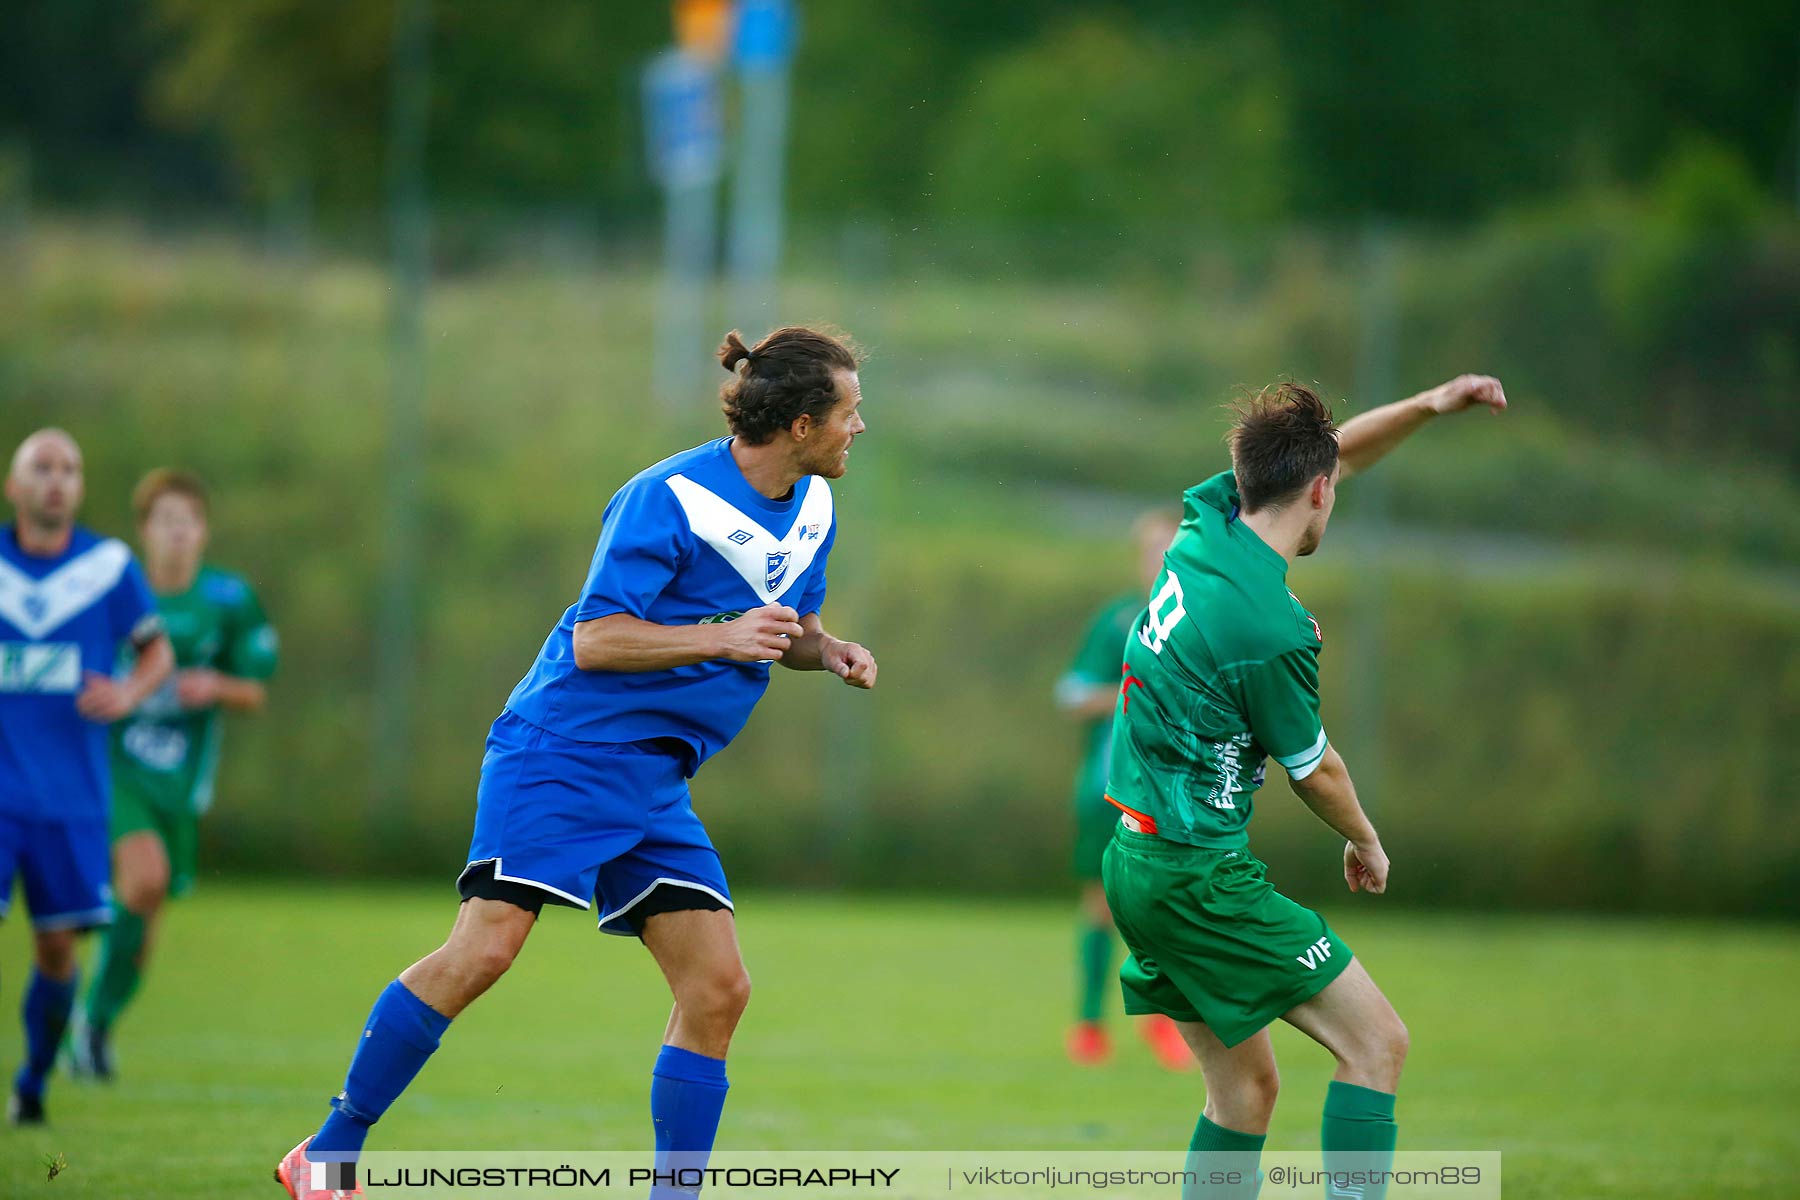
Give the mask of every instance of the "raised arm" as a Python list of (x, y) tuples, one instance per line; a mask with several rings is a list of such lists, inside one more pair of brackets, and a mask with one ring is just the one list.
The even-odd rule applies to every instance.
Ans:
[(1387, 404), (1351, 418), (1339, 428), (1340, 480), (1368, 468), (1435, 416), (1450, 414), (1481, 406), (1497, 413), (1508, 407), (1502, 386), (1496, 378), (1479, 375), (1463, 375), (1407, 399)]

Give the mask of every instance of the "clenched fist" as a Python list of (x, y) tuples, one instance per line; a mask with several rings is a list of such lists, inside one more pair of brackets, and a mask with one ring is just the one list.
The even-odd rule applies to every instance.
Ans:
[(781, 660), (793, 639), (801, 637), (804, 631), (793, 608), (783, 605), (771, 604), (750, 610), (719, 627), (724, 632), (718, 657), (741, 662), (760, 662)]
[(860, 644), (834, 639), (825, 645), (821, 657), (823, 666), (852, 686), (864, 689), (871, 689), (876, 685), (877, 665), (872, 654)]
[(1389, 871), (1389, 860), (1378, 839), (1364, 845), (1347, 841), (1344, 852), (1344, 876), (1350, 892), (1362, 891), (1379, 895), (1386, 890)]
[(1478, 405), (1485, 405), (1495, 412), (1504, 411), (1508, 405), (1500, 380), (1490, 376), (1466, 374), (1435, 387), (1429, 394), (1431, 407), (1434, 412), (1444, 415), (1460, 412)]
[(101, 724), (110, 724), (127, 716), (135, 709), (136, 701), (125, 684), (101, 672), (87, 671), (83, 688), (76, 698), (76, 706), (80, 715), (90, 721)]

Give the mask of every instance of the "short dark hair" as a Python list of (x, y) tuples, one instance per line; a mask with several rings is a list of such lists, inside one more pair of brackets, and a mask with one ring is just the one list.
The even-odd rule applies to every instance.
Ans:
[(836, 372), (858, 370), (859, 354), (847, 337), (804, 327), (783, 327), (768, 334), (752, 348), (746, 348), (737, 329), (728, 333), (717, 354), (724, 368), (735, 376), (721, 388), (721, 405), (731, 431), (750, 445), (762, 445), (805, 413), (819, 419), (839, 401)]
[(1295, 498), (1311, 479), (1334, 470), (1339, 454), (1337, 432), (1329, 406), (1312, 389), (1289, 381), (1267, 387), (1236, 405), (1236, 420), (1229, 437), (1237, 487), (1244, 511), (1253, 513), (1267, 506), (1281, 506)]
[(181, 495), (193, 501), (199, 508), (203, 517), (210, 517), (209, 498), (204, 484), (198, 475), (189, 470), (163, 467), (152, 469), (137, 483), (132, 496), (132, 505), (137, 521), (141, 524), (147, 520), (157, 500), (166, 495)]

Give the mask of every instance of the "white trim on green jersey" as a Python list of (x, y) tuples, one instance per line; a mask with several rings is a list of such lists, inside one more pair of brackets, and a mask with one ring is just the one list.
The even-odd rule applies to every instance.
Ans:
[(1284, 756), (1270, 755), (1286, 770), (1293, 781), (1303, 780), (1315, 770), (1321, 762), (1328, 747), (1328, 738), (1322, 727), (1313, 745), (1306, 750), (1292, 755)]

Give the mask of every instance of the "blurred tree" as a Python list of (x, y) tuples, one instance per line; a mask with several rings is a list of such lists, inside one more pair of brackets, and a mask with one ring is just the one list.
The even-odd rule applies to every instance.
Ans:
[(1800, 288), (1795, 287), (1795, 238), (1785, 238), (1786, 257), (1771, 257), (1762, 246), (1762, 232), (1770, 226), (1771, 206), (1741, 155), (1728, 145), (1690, 132), (1677, 141), (1647, 189), (1633, 239), (1620, 241), (1599, 283), (1622, 343), (1640, 357), (1653, 381), (1646, 393), (1657, 401), (1649, 425), (1671, 447), (1697, 445), (1783, 459), (1790, 470), (1800, 470), (1800, 408), (1792, 400), (1800, 379)]
[[(618, 178), (613, 164), (633, 150), (632, 122), (637, 63), (667, 35), (668, 13), (656, 4), (605, 6), (571, 0), (542, 0), (523, 17), (516, 9), (474, 0), (438, 0), (434, 5), (429, 170), (435, 191), (461, 200), (531, 202), (591, 199)], [(222, 6), (205, 0), (151, 0), (158, 20), (174, 44), (156, 79), (158, 113), (175, 124), (220, 132), (249, 192), (270, 199), (301, 186), (332, 206), (367, 204), (380, 195), (394, 18), (394, 0), (251, 0)]]
[(945, 126), (932, 197), (940, 213), (1032, 221), (1077, 219), (1112, 224), (1135, 222), (1239, 226), (1280, 220), (1286, 213), (1290, 167), (1285, 106), (1275, 82), (1284, 74), (1271, 42), (1247, 27), (1204, 42), (1160, 37), (1092, 19), (1057, 27), (1039, 40), (986, 64), (965, 105)]
[(168, 33), (172, 48), (154, 80), (153, 98), (157, 115), (175, 126), (215, 131), (224, 140), (243, 189), (260, 198), (279, 200), (301, 189), (328, 200), (367, 199), (380, 195), (384, 116), (388, 98), (387, 71), (394, 21), (392, 0), (253, 0), (223, 6), (203, 0), (152, 0), (155, 21)]
[(1764, 189), (1779, 187), (1781, 163), (1793, 161), (1794, 100), (1800, 79), (1793, 0), (1737, 0), (1729, 5), (1663, 0), (1626, 9), (1594, 1), (1520, 0), (1504, 5), (1449, 5), (1422, 0), (1373, 5), (1361, 0), (1316, 0), (1308, 4), (1261, 6), (1294, 68), (1289, 76), (1301, 162), (1317, 186), (1299, 196), (1300, 211), (1318, 217), (1364, 213), (1460, 219), (1593, 180), (1639, 182), (1656, 170), (1683, 127), (1697, 127), (1738, 148)]
[(1676, 336), (1721, 256), (1732, 255), (1750, 241), (1768, 214), (1769, 205), (1740, 155), (1711, 139), (1691, 134), (1678, 144), (1650, 183), (1635, 238), (1621, 247), (1603, 281), (1616, 323), (1640, 350), (1647, 350)]
[[(1648, 181), (1687, 127), (1734, 149), (1763, 193), (1787, 196), (1797, 153), (1793, 103), (1800, 81), (1792, 0), (1652, 0), (1625, 15), (1601, 1), (1523, 0), (1507, 5), (1448, 5), (1421, 0), (1230, 4), (1222, 0), (1025, 0), (976, 6), (963, 0), (802, 0), (803, 34), (796, 76), (792, 204), (802, 212), (977, 213), (998, 217), (1078, 210), (1108, 221), (1149, 216), (1178, 196), (1205, 201), (1204, 213), (1331, 221), (1375, 215), (1460, 222), (1582, 186)], [(0, 139), (27, 145), (37, 187), (62, 198), (110, 192), (215, 199), (233, 171), (241, 193), (271, 201), (298, 190), (335, 209), (363, 204), (379, 194), (393, 0), (68, 0), (19, 7), (0, 46)], [(431, 173), (438, 197), (504, 205), (603, 201), (645, 212), (654, 201), (637, 160), (637, 65), (672, 36), (666, 4), (541, 0), (525, 9), (475, 0), (437, 0), (434, 17)], [(1270, 207), (1261, 168), (1236, 173), (1238, 155), (1266, 151), (1254, 125), (1271, 99), (1278, 105), (1291, 189)], [(1036, 152), (1008, 113), (1043, 102)], [(1138, 156), (1146, 185), (1117, 181), (1113, 154)], [(971, 183), (989, 157), (1006, 178)], [(1196, 78), (1169, 78), (1184, 63)]]
[(54, 4), (16, 4), (7, 6), (5, 36), (0, 38), (0, 147), (12, 146), (8, 157), (21, 160), (34, 188), (56, 198), (89, 201), (127, 190), (157, 198), (173, 195), (188, 201), (217, 198), (223, 189), (216, 144), (157, 128), (147, 115), (146, 83), (162, 48), (159, 41), (146, 27), (136, 4), (119, 0), (62, 0)]

